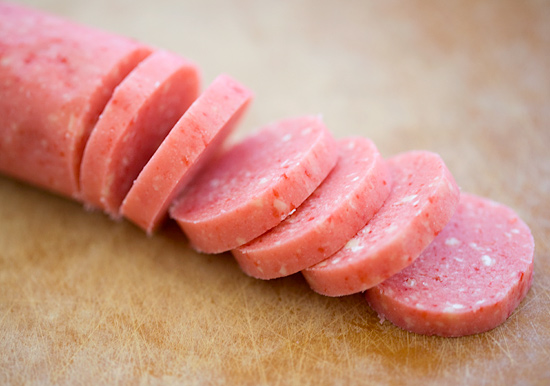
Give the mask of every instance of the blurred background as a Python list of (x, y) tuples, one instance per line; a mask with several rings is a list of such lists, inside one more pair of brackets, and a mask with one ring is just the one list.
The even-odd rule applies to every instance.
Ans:
[[(385, 156), (412, 149), (427, 149), (441, 154), (463, 190), (483, 195), (513, 207), (532, 228), (537, 247), (534, 285), (527, 298), (505, 326), (480, 336), (448, 341), (408, 334), (378, 320), (359, 295), (341, 299), (327, 299), (311, 293), (299, 275), (272, 282), (258, 282), (244, 276), (228, 256), (215, 257), (198, 255), (166, 232), (149, 239), (127, 223), (118, 224), (97, 213), (86, 213), (77, 205), (4, 178), (0, 179), (0, 268), (0, 289), (0, 336), (4, 336), (0, 369), (8, 369), (9, 380), (68, 382), (97, 379), (141, 382), (248, 383), (354, 384), (369, 379), (375, 384), (398, 384), (404, 380), (420, 384), (548, 384), (550, 352), (550, 202), (550, 2), (543, 0), (519, 1), (288, 1), (246, 0), (216, 1), (26, 0), (21, 3), (179, 53), (195, 61), (202, 69), (205, 86), (221, 72), (229, 73), (256, 92), (255, 102), (233, 138), (237, 140), (256, 128), (271, 121), (302, 114), (321, 114), (336, 137), (356, 135), (371, 137)], [(64, 245), (64, 258), (57, 264), (59, 245)], [(22, 247), (30, 238), (34, 249)], [(103, 361), (97, 352), (108, 353)]]

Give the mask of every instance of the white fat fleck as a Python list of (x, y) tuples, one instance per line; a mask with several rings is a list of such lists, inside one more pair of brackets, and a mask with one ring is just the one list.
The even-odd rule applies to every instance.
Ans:
[(416, 306), (416, 308), (421, 310), (425, 310), (426, 308), (423, 304), (419, 303), (417, 303)]
[(464, 259), (456, 257), (454, 259), (459, 262), (463, 262), (464, 260)]
[(283, 265), (279, 271), (280, 274), (284, 276), (288, 275), (287, 274), (287, 271), (285, 266)]
[(491, 257), (487, 255), (483, 255), (482, 257), (481, 255), (482, 263), (486, 266), (492, 266), (495, 262), (495, 260), (491, 258)]
[(391, 233), (395, 232), (398, 228), (397, 225), (393, 224), (389, 226), (390, 227), (385, 228), (385, 233)]
[(297, 209), (296, 208), (292, 210), (289, 214), (289, 216), (290, 216), (295, 213)]
[(407, 287), (411, 288), (415, 286), (416, 284), (416, 280), (412, 278), (409, 278), (405, 280), (404, 285)]
[(339, 263), (340, 262), (342, 258), (340, 257), (336, 257), (338, 258), (335, 258), (331, 260), (331, 264), (335, 265)]
[(287, 142), (291, 140), (292, 138), (292, 134), (288, 133), (282, 137), (282, 141), (285, 142)]
[(263, 206), (263, 200), (260, 198), (256, 198), (256, 199), (252, 201), (252, 205), (255, 207), (260, 208)]
[(260, 273), (263, 273), (263, 269), (262, 268), (258, 266), (257, 269)]
[(283, 167), (284, 167), (290, 164), (291, 162), (291, 160), (289, 159), (287, 159), (283, 161), (280, 166)]
[(482, 304), (487, 300), (485, 299), (480, 299), (482, 300), (478, 300), (476, 303), (476, 305)]
[(445, 307), (444, 312), (453, 312), (460, 309), (464, 309), (465, 307), (464, 305), (460, 304), (452, 304), (452, 305)]
[(244, 238), (238, 237), (237, 236), (236, 241), (239, 246), (245, 244), (246, 242), (246, 240)]
[(349, 240), (344, 247), (352, 252), (356, 252), (364, 248), (364, 246), (362, 245), (360, 245), (359, 240), (354, 238), (354, 239)]
[(162, 179), (163, 179), (161, 175), (155, 175), (153, 178), (152, 184), (153, 188), (155, 191), (159, 191), (160, 189), (160, 184), (162, 183)]
[(273, 205), (277, 211), (285, 213), (288, 211), (288, 204), (283, 201), (279, 199), (275, 198), (273, 201)]
[(264, 183), (268, 182), (269, 179), (266, 177), (262, 177), (259, 181), (258, 183), (261, 184), (266, 184)]
[(220, 184), (220, 180), (218, 179), (214, 179), (210, 180), (210, 186), (213, 188), (217, 188)]
[(505, 232), (505, 236), (508, 236), (506, 237), (511, 238), (512, 237), (511, 233), (507, 232)]
[(312, 129), (311, 127), (308, 127), (304, 128), (301, 132), (302, 135), (305, 136), (311, 133)]
[(157, 80), (154, 84), (154, 88), (158, 88), (160, 86), (160, 82), (158, 81)]
[(317, 267), (326, 267), (327, 265), (327, 260), (325, 260), (317, 264)]
[(401, 200), (396, 203), (401, 204), (413, 201), (414, 200), (419, 196), (415, 194), (414, 195), (410, 195), (402, 198)]
[(479, 250), (478, 245), (476, 243), (472, 242), (468, 244), (470, 245), (469, 246), (474, 249), (477, 250)]
[(355, 142), (349, 142), (347, 147), (349, 148), (347, 149), (354, 149), (355, 147)]
[(521, 232), (517, 229), (515, 228), (511, 230), (511, 233), (518, 234)]
[(449, 246), (456, 246), (462, 243), (457, 239), (453, 237), (452, 237), (445, 239), (445, 244)]
[(354, 182), (359, 180), (361, 178), (358, 176), (356, 176), (350, 181)]

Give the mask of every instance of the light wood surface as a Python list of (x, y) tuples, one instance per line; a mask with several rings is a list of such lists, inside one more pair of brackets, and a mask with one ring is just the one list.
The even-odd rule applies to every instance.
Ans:
[(307, 113), (320, 113), (336, 136), (360, 135), (372, 138), (385, 156), (412, 149), (428, 149), (441, 154), (463, 190), (483, 195), (513, 207), (530, 226), (537, 241), (534, 286), (506, 324), (482, 335), (453, 339), (427, 337), (407, 333), (386, 322), (381, 324), (360, 295), (334, 299), (314, 294), (300, 275), (273, 281), (260, 281), (245, 277), (229, 254), (215, 256), (195, 254), (172, 223), (152, 238), (127, 222), (114, 222), (102, 214), (85, 211), (79, 204), (0, 176), (0, 384), (24, 384), (354, 384), (475, 384), (550, 385), (550, 8), (549, 1), (287, 1), (85, 1), (28, 1), (24, 3), (164, 48), (194, 59), (203, 69), (205, 86), (221, 71), (231, 74), (256, 92), (256, 100), (234, 139), (238, 139), (257, 126), (282, 118)]

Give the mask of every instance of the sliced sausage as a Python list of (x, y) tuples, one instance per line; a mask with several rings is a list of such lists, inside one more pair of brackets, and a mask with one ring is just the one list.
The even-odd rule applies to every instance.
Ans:
[(357, 137), (339, 141), (339, 161), (329, 175), (307, 200), (292, 214), (279, 225), (256, 239), (234, 250), (233, 254), (244, 272), (256, 278), (269, 279), (290, 275), (323, 260), (337, 251), (362, 228), (382, 205), (390, 191), (391, 177), (384, 161), (374, 143), (368, 139)]
[(86, 205), (102, 209), (113, 217), (119, 217), (119, 209), (134, 180), (158, 147), (169, 131), (196, 98), (199, 90), (199, 71), (194, 64), (179, 56), (165, 51), (157, 51), (140, 63), (116, 89), (90, 136), (84, 152), (81, 168), (81, 196)]
[(534, 240), (528, 227), (510, 208), (492, 201), (469, 194), (462, 194), (459, 207), (450, 222), (415, 262), (409, 267), (368, 291), (365, 296), (372, 308), (376, 310), (382, 319), (387, 319), (403, 329), (421, 334), (447, 336), (461, 336), (485, 332), (503, 323), (524, 298), (532, 283), (534, 255)]
[(121, 214), (135, 223), (150, 234), (165, 217), (169, 205), (202, 166), (210, 160), (236, 125), (252, 99), (252, 92), (232, 78), (226, 75), (220, 75), (212, 83), (198, 98), (182, 116), (145, 166), (133, 184), (121, 207)]
[(250, 241), (278, 224), (303, 202), (317, 187), (328, 174), (337, 161), (338, 151), (336, 142), (319, 117), (308, 116), (284, 120), (268, 125), (231, 148), (212, 162), (208, 166), (180, 196), (171, 210), (171, 217), (177, 221), (196, 250), (209, 253), (216, 253), (231, 250)]
[(413, 151), (394, 156), (388, 160), (393, 181), (392, 192), (382, 207), (366, 226), (339, 251), (327, 259), (303, 271), (305, 277), (312, 289), (319, 293), (330, 296), (341, 296), (363, 291), (378, 284), (412, 263), (443, 228), (450, 219), (455, 210), (459, 200), (459, 190), (451, 174), (441, 158), (436, 154), (425, 151)]
[(5, 2), (0, 2), (0, 150), (0, 172), (56, 193), (79, 199), (79, 169), (84, 147), (93, 127), (115, 88), (136, 65), (152, 51), (149, 47), (122, 37), (72, 23), (58, 17)]

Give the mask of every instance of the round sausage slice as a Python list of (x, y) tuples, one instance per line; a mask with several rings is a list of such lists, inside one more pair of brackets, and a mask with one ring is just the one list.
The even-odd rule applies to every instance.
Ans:
[(209, 253), (217, 253), (231, 250), (252, 240), (278, 224), (303, 202), (319, 185), (335, 165), (338, 155), (338, 150), (336, 142), (319, 117), (307, 116), (284, 120), (268, 125), (234, 146), (210, 163), (204, 171), (200, 173), (177, 200), (170, 213), (172, 218), (176, 220), (196, 250)]
[(422, 254), (414, 264), (367, 292), (366, 297), (372, 308), (377, 311), (382, 320), (386, 318), (398, 326), (409, 331), (421, 334), (455, 337), (485, 332), (503, 323), (511, 314), (528, 292), (532, 282), (534, 255), (534, 240), (528, 227), (511, 209), (495, 202), (469, 194), (462, 194), (459, 206), (451, 221)]
[(52, 15), (5, 2), (0, 3), (0, 172), (56, 193), (75, 199), (79, 199), (79, 170), (85, 144), (93, 127), (116, 87), (137, 64), (150, 54), (151, 48), (134, 41), (98, 30), (75, 24)]
[(358, 137), (339, 141), (339, 161), (329, 175), (305, 202), (297, 208), (295, 212), (277, 226), (254, 240), (232, 251), (235, 258), (245, 273), (256, 278), (269, 279), (290, 275), (323, 260), (337, 251), (362, 228), (382, 205), (390, 192), (391, 177), (385, 162), (372, 141)]
[(211, 84), (186, 111), (166, 137), (134, 182), (121, 207), (121, 214), (151, 234), (165, 217), (169, 205), (191, 179), (216, 152), (233, 129), (252, 99), (252, 92), (227, 75), (220, 75)]
[(314, 291), (329, 296), (341, 296), (363, 291), (378, 284), (412, 263), (451, 219), (459, 200), (459, 190), (454, 179), (441, 158), (436, 154), (425, 151), (413, 151), (394, 156), (388, 160), (393, 182), (392, 191), (383, 206), (364, 228), (339, 251), (327, 259), (303, 271), (304, 276)]
[(194, 64), (179, 56), (165, 51), (157, 51), (140, 63), (116, 89), (90, 136), (83, 155), (80, 178), (82, 199), (87, 206), (102, 209), (114, 218), (119, 218), (119, 209), (134, 180), (158, 147), (169, 131), (196, 98), (199, 90), (199, 71)]

